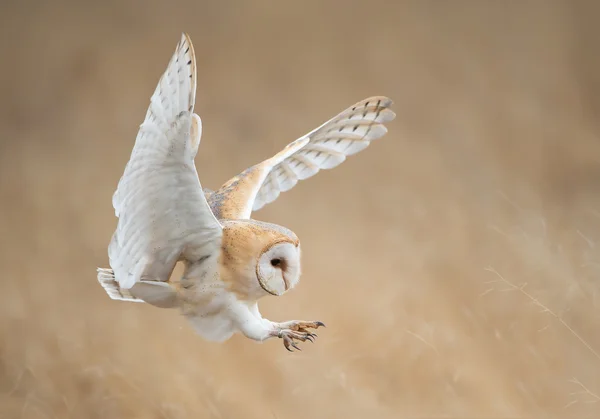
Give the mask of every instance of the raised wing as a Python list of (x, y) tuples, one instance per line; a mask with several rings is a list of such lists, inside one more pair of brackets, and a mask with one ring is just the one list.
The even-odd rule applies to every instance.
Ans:
[(210, 197), (211, 208), (218, 218), (250, 218), (251, 213), (276, 200), (280, 193), (292, 189), (299, 180), (310, 178), (323, 169), (332, 169), (345, 161), (346, 157), (357, 153), (369, 146), (370, 142), (379, 138), (387, 133), (387, 129), (383, 124), (394, 119), (396, 115), (389, 107), (393, 104), (391, 99), (381, 96), (376, 96), (365, 99), (353, 105), (311, 132), (291, 143), (278, 154), (248, 169), (230, 180)]
[(119, 221), (108, 249), (110, 264), (120, 288), (128, 289), (141, 279), (153, 281), (168, 281), (177, 261), (183, 259), (193, 262), (213, 254), (219, 248), (222, 228), (210, 209), (204, 195), (195, 167), (194, 160), (201, 139), (202, 127), (200, 117), (193, 113), (196, 87), (196, 64), (192, 42), (184, 33), (153, 94), (144, 120), (140, 127), (131, 156), (113, 198), (113, 206)]

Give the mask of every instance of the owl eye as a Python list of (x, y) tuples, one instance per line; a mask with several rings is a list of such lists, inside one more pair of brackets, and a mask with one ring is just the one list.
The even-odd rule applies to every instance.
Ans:
[(280, 266), (281, 262), (281, 259), (277, 258), (275, 258), (271, 260), (271, 265), (275, 267), (276, 267)]

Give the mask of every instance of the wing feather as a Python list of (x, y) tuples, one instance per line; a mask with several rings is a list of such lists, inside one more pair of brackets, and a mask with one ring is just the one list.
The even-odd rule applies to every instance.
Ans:
[(292, 142), (276, 155), (258, 164), (229, 180), (218, 192), (218, 212), (222, 218), (249, 218), (252, 211), (256, 211), (279, 197), (281, 193), (290, 190), (301, 180), (307, 179), (315, 175), (321, 170), (328, 170), (336, 167), (345, 161), (347, 157), (355, 154), (367, 148), (371, 142), (380, 138), (388, 132), (384, 123), (391, 121), (397, 116), (389, 107), (393, 104), (391, 99), (381, 96), (375, 96), (363, 100), (346, 109), (314, 130)]
[(213, 254), (218, 249), (222, 228), (209, 207), (200, 183), (194, 162), (200, 141), (202, 128), (200, 117), (193, 112), (195, 101), (196, 79), (195, 57), (192, 43), (188, 35), (182, 34), (181, 39), (154, 91), (144, 120), (139, 129), (131, 155), (113, 197), (113, 207), (119, 220), (108, 250), (111, 267), (121, 288), (128, 289), (141, 279), (161, 281), (168, 280), (177, 261), (183, 259), (194, 261)]
[[(370, 142), (380, 138), (388, 132), (384, 124), (395, 119), (395, 114), (389, 107), (394, 103), (387, 97), (372, 97), (361, 101), (348, 108), (313, 131), (301, 138), (308, 138), (306, 145), (280, 162), (273, 165), (260, 187), (252, 206), (253, 211), (257, 211), (265, 205), (275, 200), (280, 193), (292, 188), (285, 189), (280, 185), (294, 184), (299, 180), (305, 180), (315, 175), (321, 170), (328, 170), (336, 167), (345, 161), (347, 157), (356, 154), (369, 146)], [(269, 180), (275, 177), (280, 181), (275, 183)], [(270, 190), (278, 188), (277, 193)], [(286, 177), (282, 178), (282, 172)]]

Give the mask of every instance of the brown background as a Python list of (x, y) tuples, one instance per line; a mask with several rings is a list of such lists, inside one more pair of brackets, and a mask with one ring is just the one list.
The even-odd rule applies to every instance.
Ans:
[[(0, 127), (0, 418), (245, 418), (550, 417), (588, 418), (600, 416), (600, 139), (599, 7), (589, 3), (563, 1), (244, 2), (132, 0), (45, 2), (7, 0), (0, 7), (1, 70)], [(177, 312), (111, 301), (96, 282), (96, 266), (107, 266), (106, 249), (116, 222), (110, 201), (156, 83), (183, 31), (188, 31), (194, 40), (198, 67), (197, 111), (205, 124), (196, 164), (204, 187), (215, 188), (236, 173), (270, 155), (355, 102), (370, 95), (392, 96), (398, 116), (383, 139), (339, 167), (301, 183), (254, 216), (291, 227), (303, 241), (304, 276), (298, 288), (284, 297), (262, 300), (262, 313), (274, 320), (297, 318), (324, 320), (328, 325), (314, 345), (305, 344), (301, 353), (289, 354), (276, 339), (259, 345), (238, 336), (221, 345), (202, 341)]]

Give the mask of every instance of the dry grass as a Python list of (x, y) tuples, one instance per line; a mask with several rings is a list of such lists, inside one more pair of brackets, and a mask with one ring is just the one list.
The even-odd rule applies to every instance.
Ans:
[[(3, 272), (0, 306), (0, 418), (240, 418), (555, 417), (592, 418), (600, 415), (600, 267), (599, 128), (600, 66), (596, 51), (598, 7), (584, 2), (536, 1), (518, 2), (400, 2), (395, 5), (306, 2), (285, 6), (263, 1), (228, 6), (195, 1), (138, 3), (128, 0), (119, 2), (3, 4), (0, 22), (4, 62), (0, 106), (0, 262)], [(353, 102), (374, 93), (392, 96), (398, 116), (385, 139), (336, 169), (301, 184), (255, 215), (291, 227), (303, 241), (305, 273), (298, 289), (283, 298), (264, 299), (261, 311), (271, 319), (316, 318), (328, 323), (317, 343), (292, 356), (275, 340), (259, 346), (238, 336), (220, 346), (200, 340), (177, 313), (109, 300), (95, 281), (95, 267), (106, 266), (106, 247), (115, 225), (110, 199), (127, 158), (151, 91), (183, 29), (191, 33), (198, 56), (198, 108), (205, 125), (197, 164), (204, 186), (215, 187), (232, 175), (272, 153)]]

